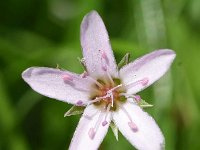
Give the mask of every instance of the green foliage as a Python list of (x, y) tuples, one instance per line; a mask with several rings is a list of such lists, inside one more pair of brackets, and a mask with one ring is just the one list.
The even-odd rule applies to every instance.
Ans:
[(83, 113), (85, 107), (77, 106), (72, 106), (64, 115), (64, 117), (75, 115), (78, 115)]
[(130, 62), (129, 58), (130, 60), (130, 53), (129, 53), (125, 54), (125, 55), (122, 59), (118, 64), (118, 69), (120, 69), (124, 66), (128, 64)]
[(112, 122), (110, 124), (110, 128), (111, 128), (114, 135), (117, 141), (118, 141), (118, 129), (116, 125)]
[[(40, 149), (44, 150), (67, 149), (80, 116), (63, 117), (66, 107), (70, 109), (70, 105), (44, 97), (36, 93), (22, 80), (21, 75), (22, 71), (31, 66), (46, 66), (56, 68), (57, 64), (61, 67), (74, 72), (81, 73), (83, 69), (78, 62), (77, 57), (82, 58), (81, 49), (79, 42), (79, 27), (82, 19), (85, 14), (94, 9), (98, 11), (104, 20), (108, 30), (115, 55), (118, 62), (128, 52), (131, 56), (130, 61), (147, 52), (155, 49), (164, 48), (174, 49), (177, 53), (177, 57), (170, 72), (153, 86), (140, 93), (142, 98), (155, 107), (143, 109), (150, 113), (158, 123), (165, 136), (167, 150), (187, 149), (194, 150), (200, 150), (199, 136), (200, 130), (200, 120), (198, 115), (200, 110), (200, 70), (197, 68), (200, 63), (200, 4), (199, 0), (178, 0), (174, 1), (166, 0), (142, 0), (138, 1), (130, 0), (109, 0), (105, 1), (101, 0), (27, 0), (4, 0), (0, 2), (0, 114), (0, 149), (7, 150), (25, 150)], [(132, 147), (119, 132), (119, 141), (115, 140), (110, 129), (109, 132), (101, 146), (100, 149), (113, 149), (117, 150), (126, 149), (132, 149)]]

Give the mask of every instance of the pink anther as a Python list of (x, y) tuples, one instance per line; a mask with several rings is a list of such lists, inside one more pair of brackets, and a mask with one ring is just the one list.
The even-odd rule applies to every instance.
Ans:
[(102, 123), (102, 126), (104, 126), (108, 124), (108, 123), (105, 119)]
[(105, 71), (107, 71), (107, 67), (106, 66), (102, 66), (102, 70)]
[(95, 136), (96, 133), (95, 132), (94, 128), (90, 128), (88, 134), (91, 140), (92, 139), (93, 140)]
[(141, 99), (140, 95), (135, 95), (134, 97), (137, 102), (139, 102)]
[(83, 101), (79, 100), (79, 102), (78, 100), (76, 104), (79, 106), (82, 106), (83, 105)]
[(149, 80), (148, 78), (145, 78), (141, 80), (141, 84), (144, 86), (146, 86), (148, 84)]
[(62, 77), (64, 81), (73, 81), (73, 77), (67, 74), (64, 74)]
[(137, 132), (138, 130), (138, 129), (135, 123), (131, 122), (128, 122), (129, 127), (130, 127), (133, 132)]
[(106, 62), (106, 64), (109, 64), (109, 60), (105, 52), (102, 53), (102, 57)]

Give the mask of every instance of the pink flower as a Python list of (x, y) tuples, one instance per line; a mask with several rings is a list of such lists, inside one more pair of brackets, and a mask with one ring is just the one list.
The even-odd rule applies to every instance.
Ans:
[(157, 150), (162, 148), (164, 144), (164, 138), (159, 128), (153, 118), (143, 111), (138, 104), (141, 98), (135, 94), (151, 85), (162, 76), (164, 75), (169, 68), (175, 57), (174, 51), (167, 49), (157, 50), (151, 53), (147, 54), (124, 66), (119, 71), (116, 64), (110, 44), (108, 35), (104, 24), (97, 12), (93, 11), (84, 17), (81, 26), (81, 44), (83, 51), (84, 63), (86, 67), (85, 73), (81, 75), (70, 72), (57, 69), (42, 67), (33, 67), (29, 68), (22, 73), (23, 78), (32, 88), (32, 89), (45, 96), (59, 100), (78, 106), (86, 106), (71, 143), (69, 149), (73, 150), (86, 149), (98, 149), (98, 148), (106, 134), (112, 120), (118, 128), (131, 144), (138, 149), (147, 150)]

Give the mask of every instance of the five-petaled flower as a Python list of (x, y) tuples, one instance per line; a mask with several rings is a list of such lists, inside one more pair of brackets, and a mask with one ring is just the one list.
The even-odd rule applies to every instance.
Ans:
[(140, 107), (137, 102), (140, 101), (140, 96), (135, 94), (139, 92), (153, 83), (166, 73), (175, 57), (174, 51), (167, 49), (157, 50), (148, 54), (147, 54), (124, 66), (119, 71), (110, 45), (108, 35), (104, 24), (97, 12), (93, 11), (84, 17), (81, 26), (81, 44), (83, 51), (84, 62), (86, 69), (84, 73), (80, 75), (65, 70), (42, 67), (33, 67), (29, 68), (23, 72), (22, 77), (35, 91), (48, 97), (53, 98), (78, 106), (86, 106), (71, 143), (69, 149), (73, 150), (86, 149), (98, 149), (98, 148), (106, 134), (111, 121), (115, 124), (128, 141), (138, 149), (147, 150), (155, 150), (162, 149), (164, 142), (164, 138), (154, 119), (145, 112)]

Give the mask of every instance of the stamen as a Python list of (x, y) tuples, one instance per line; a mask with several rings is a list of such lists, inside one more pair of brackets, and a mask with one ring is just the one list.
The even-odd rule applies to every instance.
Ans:
[(113, 88), (109, 90), (112, 91), (113, 91), (117, 89), (118, 88), (122, 87), (124, 85), (120, 84), (116, 86)]
[(95, 80), (95, 84), (101, 88), (103, 88), (103, 85), (99, 82)]
[[(102, 70), (106, 72), (107, 70), (107, 65), (109, 65), (109, 61), (107, 56), (105, 52), (102, 52), (101, 58)], [(101, 50), (98, 51), (101, 53)]]
[(113, 107), (114, 100), (112, 92), (110, 96), (111, 98), (111, 106)]
[[(114, 86), (114, 82), (112, 78), (108, 72), (107, 73), (107, 69), (108, 71), (107, 66), (109, 66), (109, 60), (105, 52), (103, 50), (101, 58), (102, 70), (106, 72), (106, 74), (108, 77), (108, 78), (110, 81), (112, 85), (113, 86)], [(100, 52), (102, 51), (100, 50), (99, 50)]]
[(105, 119), (102, 123), (102, 126), (104, 126), (108, 124), (108, 123)]
[(108, 78), (110, 81), (112, 85), (113, 87), (115, 83), (114, 82), (112, 78), (109, 73), (109, 72), (106, 71), (106, 73), (108, 77)]
[(108, 97), (108, 95), (107, 95), (100, 97), (96, 97), (95, 99), (90, 101), (88, 104), (89, 105), (96, 102), (100, 102), (99, 101)]
[(120, 106), (122, 110), (127, 116), (131, 123), (132, 121), (132, 120), (129, 114), (125, 108), (121, 105), (122, 106)]
[(141, 99), (140, 95), (135, 95), (134, 98), (138, 103)]
[(138, 129), (135, 123), (132, 122), (128, 122), (129, 127), (133, 130), (131, 131), (137, 132), (138, 130)]
[(146, 86), (148, 84), (149, 80), (148, 78), (143, 78), (145, 79), (139, 80), (138, 81), (125, 85), (127, 87), (133, 87), (139, 84), (143, 85), (141, 86)]
[(109, 60), (105, 52), (103, 52), (102, 55), (102, 57), (105, 61), (108, 66), (109, 64)]
[(73, 88), (79, 91), (86, 92), (91, 92), (91, 90), (89, 89), (83, 88), (79, 86), (80, 87), (76, 87), (75, 84), (70, 83), (72, 84), (68, 83), (66, 84), (70, 84)]
[(121, 84), (117, 86), (116, 86), (108, 91), (107, 92), (105, 96), (97, 97), (94, 99), (90, 101), (89, 101), (87, 105), (89, 105), (93, 103), (98, 102), (101, 100), (103, 100), (110, 97), (112, 101), (112, 108), (114, 104), (114, 97), (112, 92), (118, 88), (119, 88), (123, 85)]
[(126, 115), (130, 121), (128, 122), (128, 126), (133, 130), (131, 131), (137, 132), (138, 130), (138, 128), (134, 122), (133, 122), (131, 117), (125, 108), (121, 105), (121, 107), (120, 105), (121, 109)]
[(108, 124), (108, 122), (106, 120), (110, 110), (111, 105), (109, 104), (106, 109), (106, 113), (103, 123), (102, 121), (102, 126), (104, 126)]
[(101, 119), (102, 121), (103, 114), (101, 111), (96, 122), (94, 128), (92, 127), (90, 128), (88, 133), (89, 137), (93, 140), (96, 133), (99, 127), (100, 123)]
[(65, 81), (73, 81), (73, 77), (67, 74), (63, 74), (65, 75), (62, 75), (62, 79)]
[(141, 84), (144, 86), (146, 86), (147, 85), (149, 81), (148, 78), (143, 78), (145, 79), (141, 80)]
[(95, 128), (95, 130), (96, 132), (99, 126), (103, 116), (103, 112), (101, 111), (100, 113), (97, 121), (94, 128)]
[(103, 88), (103, 85), (99, 82), (91, 77), (92, 76), (87, 76), (88, 80), (89, 79), (97, 85), (98, 87)]
[(94, 138), (96, 133), (94, 129), (95, 128), (90, 128), (88, 134), (92, 141)]
[(112, 102), (112, 106), (113, 108), (114, 98), (113, 93), (112, 92), (118, 88), (122, 86), (122, 84), (119, 85), (113, 88), (108, 91), (107, 91), (106, 95), (101, 97), (97, 97), (93, 100), (88, 103), (89, 106), (91, 104), (97, 102), (103, 99), (105, 99), (109, 97), (111, 98)]
[(106, 66), (102, 66), (102, 70), (106, 72), (107, 71), (107, 67)]
[(108, 95), (106, 96), (111, 98), (111, 106), (113, 107), (114, 100), (113, 93), (112, 94), (113, 90), (112, 89), (108, 91), (106, 95)]
[(82, 106), (83, 105), (83, 101), (79, 100), (79, 102), (78, 100), (76, 104), (78, 105), (76, 106)]
[(102, 99), (97, 99), (96, 97), (93, 101), (92, 99), (90, 102), (89, 101), (87, 105), (94, 104), (92, 103), (98, 102)]
[(65, 84), (69, 85), (75, 89), (81, 91), (86, 92), (90, 92), (90, 89), (86, 88), (88, 89), (84, 88), (83, 87), (83, 86), (78, 85), (80, 84), (76, 84), (76, 80), (74, 80), (73, 76), (72, 76), (68, 74), (64, 74), (63, 73), (62, 78)]

